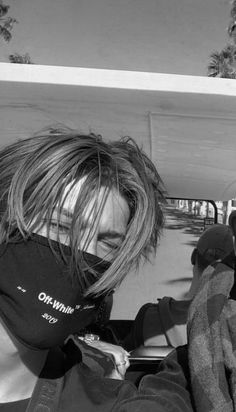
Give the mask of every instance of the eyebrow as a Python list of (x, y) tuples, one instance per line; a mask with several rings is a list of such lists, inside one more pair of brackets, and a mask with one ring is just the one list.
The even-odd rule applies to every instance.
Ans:
[[(99, 238), (104, 237), (112, 239), (118, 238), (122, 240), (122, 242), (125, 238), (125, 234), (119, 232), (114, 230), (108, 230), (110, 229), (102, 231), (99, 234)], [(66, 208), (62, 208), (61, 211), (61, 215), (62, 215), (67, 218), (73, 218), (73, 213), (67, 209)], [(56, 210), (54, 211), (59, 212), (59, 209), (57, 208), (54, 209)], [(87, 223), (85, 222), (84, 222), (85, 224)]]
[(120, 238), (123, 241), (125, 239), (125, 235), (122, 233), (118, 232), (114, 230), (103, 230), (105, 231), (101, 231), (98, 236), (99, 238), (104, 237), (112, 239), (116, 238)]

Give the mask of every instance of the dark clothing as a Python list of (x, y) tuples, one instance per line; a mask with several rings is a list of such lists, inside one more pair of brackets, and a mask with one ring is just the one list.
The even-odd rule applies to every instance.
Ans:
[(11, 402), (3, 404), (0, 403), (0, 412), (25, 412), (28, 404), (29, 403), (29, 399), (25, 399), (27, 400), (22, 400), (14, 402)]
[(143, 376), (138, 388), (131, 395), (131, 391), (126, 398), (117, 404), (112, 412), (195, 412), (191, 392), (189, 385), (190, 383), (190, 378), (188, 366), (187, 344), (174, 350), (170, 353), (160, 365), (157, 374)]
[(198, 412), (212, 412), (219, 411), (230, 412), (235, 411), (236, 399), (236, 364), (235, 360), (236, 338), (236, 301), (229, 298), (231, 289), (235, 281), (235, 273), (233, 269), (223, 262), (221, 263), (216, 263), (214, 272), (205, 270), (204, 276), (201, 277), (198, 292), (190, 306), (188, 318), (188, 361), (191, 379), (191, 385), (195, 407)]
[[(182, 347), (171, 353), (162, 363), (158, 374), (148, 375), (142, 379), (138, 388), (131, 382), (110, 379), (106, 377), (114, 366), (113, 359), (110, 355), (104, 356), (101, 352), (82, 343), (72, 337), (63, 350), (51, 351), (46, 364), (37, 383), (26, 412), (40, 412), (39, 406), (48, 407), (47, 412), (76, 412), (80, 411), (87, 412), (184, 412), (192, 412), (191, 399), (188, 386), (189, 378), (187, 366), (187, 352), (186, 347)], [(15, 408), (14, 412), (22, 412), (22, 409)], [(4, 409), (4, 411), (13, 412), (13, 409)]]
[(236, 398), (235, 378), (236, 374), (235, 359), (236, 337), (236, 302), (228, 298), (234, 279), (234, 271), (222, 263), (217, 265), (215, 271), (206, 272), (199, 287), (199, 291), (189, 309), (188, 330), (189, 344), (175, 349), (162, 361), (156, 373), (142, 377), (138, 388), (129, 381), (114, 380), (107, 378), (115, 366), (112, 355), (106, 355), (96, 349), (73, 337), (68, 340), (64, 348), (51, 351), (46, 364), (38, 381), (26, 412), (125, 412), (209, 412), (218, 411), (231, 412), (235, 410)]
[[(132, 387), (131, 392), (136, 388), (130, 383), (124, 384), (124, 382), (119, 380), (112, 380), (104, 376), (114, 368), (113, 358), (109, 355), (105, 356), (99, 351), (85, 344), (74, 337), (71, 337), (63, 349), (58, 348), (50, 351), (45, 365), (36, 384), (27, 409), (27, 402), (25, 403), (23, 411), (21, 407), (24, 401), (14, 402), (14, 412), (42, 412), (78, 412), (78, 410), (85, 412), (103, 412), (110, 411), (113, 405), (117, 400), (120, 394), (125, 391), (127, 387)], [(2, 404), (0, 409), (13, 412), (13, 409), (9, 409), (13, 404), (12, 402), (8, 404)]]

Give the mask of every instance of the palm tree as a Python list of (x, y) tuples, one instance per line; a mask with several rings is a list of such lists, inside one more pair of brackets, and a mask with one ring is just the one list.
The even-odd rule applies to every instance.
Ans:
[(8, 57), (10, 62), (12, 63), (25, 64), (34, 64), (31, 59), (30, 55), (28, 53), (24, 54), (14, 53), (15, 54), (10, 54)]
[(235, 79), (236, 77), (236, 45), (230, 44), (229, 44), (220, 52), (216, 52), (218, 51), (213, 52), (210, 56), (210, 62), (208, 66), (208, 76), (212, 77), (231, 78)]
[(9, 42), (11, 40), (12, 36), (11, 32), (14, 25), (17, 21), (15, 18), (9, 17), (6, 16), (10, 7), (11, 6), (5, 5), (3, 4), (2, 0), (0, 0), (0, 37), (1, 37), (7, 42)]
[(210, 61), (208, 65), (208, 76), (212, 77), (216, 77), (236, 79), (236, 0), (233, 0), (230, 14), (231, 18), (228, 27), (229, 42), (220, 52), (214, 51), (210, 56)]
[[(17, 19), (7, 16), (6, 16), (9, 10), (10, 6), (8, 5), (3, 4), (3, 0), (0, 0), (0, 37), (1, 37), (7, 42), (11, 41), (12, 36), (11, 32), (15, 23), (17, 23)], [(12, 63), (29, 64), (33, 64), (33, 63), (29, 54), (28, 53), (24, 54), (14, 53), (8, 56), (10, 62)]]

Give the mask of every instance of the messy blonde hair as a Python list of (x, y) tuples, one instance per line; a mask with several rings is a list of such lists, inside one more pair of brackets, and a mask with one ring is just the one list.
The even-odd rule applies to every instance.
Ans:
[[(155, 167), (151, 161), (131, 138), (124, 138), (118, 141), (106, 143), (101, 137), (93, 134), (84, 135), (69, 129), (56, 129), (50, 128), (30, 138), (18, 141), (0, 151), (0, 197), (1, 205), (0, 242), (15, 242), (20, 236), (26, 239), (39, 227), (42, 221), (46, 222), (48, 235), (50, 230), (50, 222), (53, 212), (57, 209), (58, 228), (60, 224), (60, 214), (66, 198), (80, 179), (85, 178), (74, 208), (69, 236), (71, 253), (69, 257), (63, 253), (63, 248), (59, 248), (60, 259), (66, 261), (71, 277), (77, 278), (86, 295), (98, 296), (117, 287), (133, 266), (138, 264), (141, 258), (147, 259), (151, 251), (155, 252), (163, 225), (163, 215), (161, 203), (165, 200), (163, 184)], [(84, 270), (83, 253), (79, 250), (80, 236), (82, 225), (82, 211), (86, 209), (91, 200), (98, 199), (101, 187), (105, 187), (104, 196), (105, 198), (111, 189), (116, 189), (125, 199), (129, 206), (130, 216), (125, 237), (122, 243), (117, 249), (111, 265), (101, 277), (97, 276), (95, 283), (91, 285), (86, 285), (86, 271)], [(96, 210), (99, 215), (102, 211), (101, 207)], [(65, 189), (69, 184), (69, 191), (65, 194)]]

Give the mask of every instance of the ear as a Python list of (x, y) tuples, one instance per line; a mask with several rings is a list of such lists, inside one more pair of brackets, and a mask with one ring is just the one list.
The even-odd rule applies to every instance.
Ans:
[(191, 264), (194, 265), (195, 265), (196, 261), (197, 253), (197, 248), (194, 248), (194, 249), (191, 256)]

